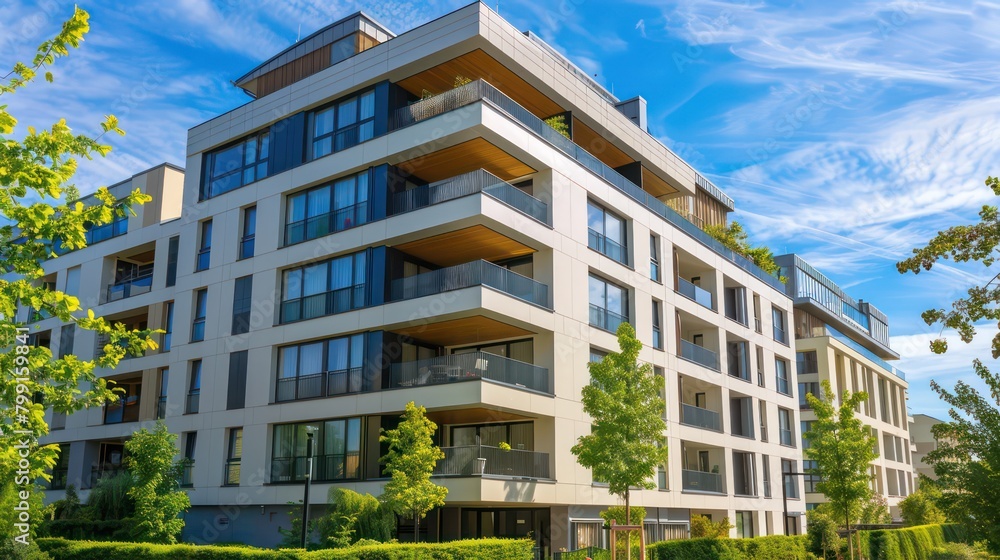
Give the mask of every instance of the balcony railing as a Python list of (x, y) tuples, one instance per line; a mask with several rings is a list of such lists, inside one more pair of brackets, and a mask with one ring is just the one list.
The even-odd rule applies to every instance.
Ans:
[(698, 427), (719, 432), (722, 431), (720, 414), (714, 411), (682, 403), (681, 406), (682, 412), (681, 423), (686, 425)]
[(725, 493), (722, 476), (716, 473), (687, 470), (682, 470), (682, 486), (684, 490), (693, 490), (701, 492)]
[(289, 223), (285, 227), (285, 244), (290, 245), (317, 238), (364, 224), (368, 222), (368, 202), (364, 201), (320, 215)]
[(157, 419), (163, 419), (166, 417), (167, 407), (167, 399), (165, 395), (161, 395), (158, 399), (157, 404)]
[(713, 294), (678, 276), (678, 293), (710, 310), (714, 310)]
[(546, 479), (550, 479), (549, 454), (540, 452), (516, 449), (505, 451), (497, 447), (482, 445), (472, 445), (470, 446), (446, 447), (441, 448), (445, 455), (435, 466), (434, 475), (447, 476), (478, 476), (485, 475)]
[(785, 288), (778, 278), (765, 272), (747, 258), (729, 249), (651, 194), (646, 192), (616, 171), (564, 136), (526, 109), (483, 80), (477, 80), (441, 94), (398, 109), (390, 117), (389, 130), (393, 131), (480, 101), (487, 102), (536, 134), (557, 149), (563, 152), (587, 169), (701, 243), (782, 293), (786, 293)]
[(754, 328), (756, 332), (762, 334), (762, 322), (760, 318), (755, 316), (754, 321)]
[(486, 379), (514, 386), (522, 387), (550, 394), (548, 369), (531, 364), (485, 352), (460, 353), (423, 360), (390, 364), (391, 387), (413, 387), (442, 384), (479, 379)]
[(773, 326), (773, 339), (776, 341), (787, 345), (788, 343), (787, 334), (784, 330), (777, 326)]
[(623, 323), (628, 322), (628, 318), (624, 316), (596, 305), (590, 303), (589, 310), (589, 321), (591, 325), (611, 332), (616, 332), (619, 326)]
[(484, 260), (479, 260), (411, 276), (392, 280), (390, 291), (392, 301), (411, 299), (476, 286), (487, 286), (517, 298), (551, 310), (548, 286), (522, 275)]
[(396, 215), (452, 200), (480, 193), (485, 194), (500, 201), (534, 219), (547, 225), (551, 225), (546, 204), (540, 200), (513, 186), (485, 170), (482, 169), (394, 194), (390, 200), (389, 215)]
[(111, 302), (150, 292), (152, 284), (152, 272), (144, 275), (135, 277), (108, 285), (107, 292), (107, 301)]
[(627, 248), (621, 244), (592, 229), (588, 229), (588, 247), (614, 260), (623, 264), (627, 264)]
[[(357, 479), (360, 475), (360, 452), (349, 452), (345, 454), (314, 455), (313, 472), (313, 481), (328, 481)], [(308, 463), (305, 455), (295, 457), (273, 458), (271, 462), (271, 482), (277, 483), (286, 482), (304, 482), (307, 471)]]
[(714, 370), (720, 371), (719, 358), (717, 353), (685, 340), (681, 340), (681, 358), (694, 362)]
[(281, 322), (286, 323), (340, 313), (365, 306), (366, 287), (363, 283), (357, 285), (283, 301), (281, 303)]
[(362, 377), (362, 368), (352, 368), (352, 369), (332, 371), (288, 378), (279, 378), (276, 382), (275, 402), (280, 402), (362, 392), (363, 388)]
[(200, 391), (197, 393), (191, 393), (187, 395), (186, 404), (186, 408), (185, 410), (187, 414), (193, 414), (199, 412), (200, 402)]
[(181, 476), (179, 483), (182, 487), (193, 487), (193, 475), (194, 461), (190, 459), (185, 459), (185, 463), (182, 467)]
[(237, 486), (240, 484), (241, 466), (241, 459), (229, 459), (225, 465), (224, 476), (224, 485), (233, 486)]

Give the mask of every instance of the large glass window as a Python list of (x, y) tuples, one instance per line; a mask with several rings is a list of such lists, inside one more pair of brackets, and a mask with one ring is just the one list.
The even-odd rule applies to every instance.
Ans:
[(654, 348), (663, 349), (663, 342), (661, 324), (662, 319), (661, 312), (661, 302), (654, 300), (652, 302), (652, 344)]
[(250, 318), (252, 302), (252, 285), (253, 275), (236, 279), (234, 287), (234, 296), (232, 322), (231, 334), (234, 335), (246, 333), (250, 331)]
[(366, 253), (363, 251), (322, 262), (284, 271), (283, 276), (281, 322), (286, 323), (338, 313), (360, 308), (365, 305)]
[(167, 395), (169, 375), (169, 368), (165, 367), (160, 369), (159, 376), (159, 381), (157, 407), (157, 419), (163, 419), (166, 417), (167, 407)]
[(591, 274), (589, 278), (589, 290), (590, 324), (602, 329), (615, 332), (620, 324), (628, 321), (628, 293), (627, 289), (604, 280)]
[(196, 261), (195, 272), (208, 269), (210, 265), (210, 257), (212, 241), (212, 234), (213, 224), (212, 220), (207, 220), (201, 223), (199, 248)]
[(243, 215), (242, 233), (239, 248), (239, 259), (245, 259), (254, 256), (255, 246), (256, 216), (256, 206), (245, 208)]
[(366, 223), (368, 219), (368, 197), (370, 190), (370, 170), (338, 179), (334, 183), (317, 187), (288, 196), (286, 208), (285, 244), (292, 244), (319, 237)]
[(361, 418), (349, 418), (298, 424), (275, 425), (273, 434), (271, 482), (303, 482), (307, 469), (307, 428), (313, 428), (314, 461), (313, 470), (313, 479), (317, 481), (327, 481), (356, 479), (360, 477)]
[[(814, 493), (819, 492), (817, 487), (821, 480), (821, 476), (814, 474), (809, 474), (804, 477), (805, 491), (807, 493)], [(818, 462), (814, 460), (803, 460), (803, 468), (804, 472), (809, 473), (815, 472), (818, 467)]]
[(797, 467), (797, 460), (782, 459), (781, 463), (783, 479), (783, 483), (785, 490), (785, 494), (788, 498), (799, 499), (799, 493), (798, 476), (786, 476), (789, 474), (794, 474), (798, 472)]
[(174, 301), (166, 302), (164, 331), (162, 339), (161, 350), (162, 352), (166, 352), (170, 351), (172, 343), (173, 320), (174, 310)]
[(591, 201), (588, 201), (588, 246), (593, 249), (615, 260), (624, 264), (628, 263), (625, 223), (623, 219)]
[(661, 281), (660, 273), (659, 240), (655, 235), (650, 235), (650, 278), (657, 282)]
[(338, 102), (310, 114), (311, 142), (311, 159), (315, 159), (353, 146), (370, 139), (374, 136), (375, 97), (374, 91), (368, 91)]
[(807, 399), (807, 394), (812, 394), (818, 398), (822, 398), (820, 386), (820, 383), (816, 382), (804, 382), (798, 384), (799, 398), (799, 405), (801, 410), (811, 409)]
[(778, 358), (775, 359), (776, 379), (776, 388), (778, 392), (787, 395), (791, 395), (788, 368), (788, 364), (785, 360)]
[(128, 216), (127, 213), (123, 215), (115, 215), (111, 222), (100, 225), (96, 225), (88, 222), (84, 224), (85, 230), (85, 241), (88, 246), (116, 237), (127, 234), (128, 225)]
[(789, 409), (780, 408), (778, 409), (780, 444), (788, 446), (795, 446), (795, 442), (792, 427), (792, 413)]
[(226, 469), (224, 485), (240, 485), (240, 480), (243, 436), (243, 428), (232, 428), (229, 432), (229, 439), (227, 449), (227, 456)]
[(191, 414), (199, 412), (200, 404), (200, 397), (202, 370), (202, 359), (191, 361), (191, 366), (186, 407), (186, 413)]
[(208, 153), (205, 157), (201, 199), (211, 198), (264, 178), (268, 175), (269, 139), (269, 130), (265, 130), (249, 136), (235, 144)]
[(192, 326), (191, 341), (194, 342), (204, 340), (205, 334), (205, 325), (207, 313), (207, 287), (196, 291), (195, 306), (195, 311)]
[(364, 358), (364, 334), (348, 336), (284, 347), (279, 350), (279, 365), (275, 399), (277, 402), (358, 392), (362, 390), (362, 369)]

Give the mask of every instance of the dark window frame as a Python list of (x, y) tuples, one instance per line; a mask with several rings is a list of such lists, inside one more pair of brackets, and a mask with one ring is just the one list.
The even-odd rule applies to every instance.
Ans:
[[(266, 128), (245, 136), (233, 142), (205, 153), (203, 157), (203, 165), (202, 182), (200, 192), (200, 200), (204, 201), (228, 193), (265, 178), (269, 176), (269, 164), (271, 152), (270, 145), (270, 129)], [(240, 151), (240, 165), (230, 167), (216, 174), (216, 157), (238, 147), (243, 147)], [(223, 186), (219, 191), (213, 190), (213, 185), (231, 177), (237, 177), (234, 186)], [(247, 145), (253, 142), (254, 160), (248, 163), (246, 156)], [(247, 171), (251, 172), (252, 178), (247, 180)]]
[(255, 253), (255, 242), (256, 224), (257, 206), (255, 205), (243, 209), (243, 220), (239, 245), (238, 256), (238, 260), (241, 260), (253, 257)]
[[(307, 115), (307, 124), (306, 161), (312, 161), (344, 150), (362, 143), (375, 137), (375, 121), (378, 111), (376, 106), (375, 87), (369, 87), (347, 95), (311, 111)], [(341, 119), (341, 106), (352, 101), (355, 101), (353, 119), (351, 123), (342, 127), (338, 124)], [(317, 117), (331, 111), (331, 126), (329, 130), (320, 134), (316, 134)], [(372, 115), (362, 118), (362, 98), (371, 95)], [(369, 125), (370, 134), (367, 138), (361, 139), (360, 129), (365, 125)], [(329, 140), (329, 151), (317, 152), (317, 145)], [(338, 143), (339, 138), (344, 138), (343, 143)]]

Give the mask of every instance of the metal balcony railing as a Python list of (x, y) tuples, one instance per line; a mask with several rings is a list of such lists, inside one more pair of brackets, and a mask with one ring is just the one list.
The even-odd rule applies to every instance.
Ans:
[(224, 485), (237, 486), (240, 484), (241, 467), (241, 459), (229, 459), (225, 465), (224, 476)]
[(685, 340), (681, 340), (681, 358), (694, 362), (714, 370), (720, 371), (719, 358), (717, 353)]
[(595, 230), (588, 228), (588, 247), (614, 260), (626, 265), (628, 260), (627, 256), (628, 252), (626, 247)]
[(394, 131), (481, 101), (486, 102), (536, 134), (555, 148), (563, 152), (587, 169), (701, 243), (782, 293), (786, 293), (784, 285), (776, 276), (768, 274), (747, 258), (729, 249), (651, 194), (646, 192), (568, 138), (564, 136), (526, 109), (485, 81), (477, 80), (446, 92), (398, 109), (389, 118), (389, 130)]
[(788, 345), (787, 333), (782, 329), (777, 326), (773, 326), (773, 337), (775, 341)]
[(200, 390), (199, 392), (193, 393), (188, 394), (186, 400), (186, 406), (185, 413), (190, 414), (199, 413), (200, 401)]
[(721, 415), (714, 411), (682, 403), (681, 406), (682, 412), (681, 423), (687, 425), (720, 432), (722, 431)]
[(281, 323), (287, 323), (350, 311), (364, 306), (366, 297), (366, 284), (357, 284), (356, 285), (293, 299), (281, 301)]
[(591, 325), (611, 332), (616, 332), (619, 326), (623, 323), (628, 322), (628, 318), (624, 316), (596, 305), (590, 303), (589, 310), (589, 321)]
[[(316, 455), (313, 459), (313, 481), (327, 481), (357, 479), (360, 475), (360, 452), (349, 452), (344, 454), (334, 454)], [(271, 482), (275, 483), (290, 482), (303, 482), (307, 473), (308, 459), (304, 456), (273, 458), (271, 462)]]
[(550, 479), (549, 454), (540, 452), (516, 449), (505, 451), (497, 447), (482, 445), (472, 445), (470, 446), (444, 447), (440, 449), (446, 454), (435, 466), (434, 475), (445, 476), (480, 476), (485, 475), (546, 479)]
[(149, 273), (131, 278), (108, 285), (107, 292), (107, 301), (111, 302), (150, 292), (152, 284), (152, 270)]
[(479, 260), (411, 276), (392, 280), (390, 290), (391, 300), (396, 301), (417, 298), (475, 286), (486, 286), (547, 309), (551, 309), (548, 286), (522, 275), (484, 260)]
[(702, 492), (725, 493), (722, 475), (716, 473), (687, 470), (682, 470), (682, 488), (685, 490), (693, 490)]
[(678, 276), (678, 293), (710, 310), (715, 310), (713, 298), (713, 294)]
[(548, 370), (532, 364), (485, 352), (471, 352), (400, 363), (390, 364), (391, 387), (414, 387), (449, 383), (468, 380), (485, 379), (551, 394)]
[(394, 194), (390, 201), (388, 215), (396, 215), (452, 200), (479, 193), (485, 194), (502, 202), (528, 216), (547, 225), (551, 225), (547, 204), (506, 182), (485, 170), (480, 169), (475, 171)]
[(289, 223), (285, 225), (285, 245), (290, 245), (317, 238), (364, 224), (368, 222), (368, 202), (364, 201), (320, 215)]
[(355, 393), (361, 392), (363, 388), (363, 368), (352, 368), (350, 369), (333, 371), (287, 378), (279, 378), (276, 382), (275, 402), (279, 402)]

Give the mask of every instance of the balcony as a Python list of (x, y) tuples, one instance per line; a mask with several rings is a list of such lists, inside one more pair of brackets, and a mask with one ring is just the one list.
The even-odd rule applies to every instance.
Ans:
[(627, 248), (617, 242), (598, 232), (592, 229), (588, 228), (588, 247), (620, 263), (628, 265), (628, 253)]
[(497, 447), (472, 445), (455, 447), (442, 447), (445, 457), (437, 462), (433, 474), (437, 476), (500, 476), (541, 479), (550, 479), (549, 453), (515, 449), (505, 451)]
[(684, 469), (682, 472), (682, 486), (683, 490), (687, 490), (721, 494), (725, 493), (722, 475), (716, 473), (688, 470)]
[(484, 352), (460, 353), (423, 360), (390, 364), (391, 387), (417, 387), (480, 379), (484, 379), (550, 394), (548, 370), (539, 366)]
[(390, 289), (391, 301), (407, 300), (475, 286), (486, 286), (527, 302), (551, 310), (548, 286), (529, 278), (484, 260), (479, 260), (398, 279), (392, 280)]
[(719, 358), (717, 353), (685, 340), (681, 340), (681, 358), (696, 363), (713, 370), (720, 371)]
[(484, 169), (474, 171), (397, 193), (391, 196), (388, 215), (397, 215), (433, 205), (480, 193), (487, 195), (546, 225), (551, 225), (547, 205), (543, 202), (506, 182)]
[(352, 369), (333, 371), (288, 378), (280, 378), (276, 382), (275, 402), (280, 402), (339, 395), (361, 392), (363, 388), (362, 379), (362, 368), (352, 368)]
[(152, 270), (143, 274), (133, 277), (108, 285), (107, 290), (107, 302), (111, 302), (150, 292), (152, 285)]
[[(345, 454), (317, 455), (313, 458), (313, 481), (329, 481), (358, 479), (360, 475), (360, 454), (356, 452), (350, 452)], [(304, 482), (307, 471), (308, 460), (304, 455), (295, 457), (273, 458), (271, 462), (271, 483), (298, 482)]]
[(478, 102), (485, 102), (535, 133), (554, 148), (559, 150), (599, 177), (729, 261), (745, 270), (781, 293), (785, 294), (785, 288), (778, 278), (765, 272), (748, 259), (726, 247), (651, 194), (645, 191), (570, 139), (564, 136), (529, 111), (485, 81), (479, 79), (446, 92), (398, 109), (389, 117), (389, 131), (394, 131)]
[(628, 318), (619, 314), (596, 305), (590, 303), (589, 310), (589, 321), (592, 326), (611, 332), (616, 332), (619, 326), (623, 323), (628, 322)]
[(363, 307), (365, 303), (366, 287), (363, 283), (356, 285), (293, 299), (281, 301), (281, 323), (287, 323), (345, 312)]
[(682, 414), (681, 419), (681, 423), (685, 425), (697, 427), (718, 432), (722, 431), (721, 415), (717, 412), (687, 404), (682, 403), (681, 408)]
[(712, 293), (705, 290), (678, 276), (678, 293), (710, 310), (715, 310)]

